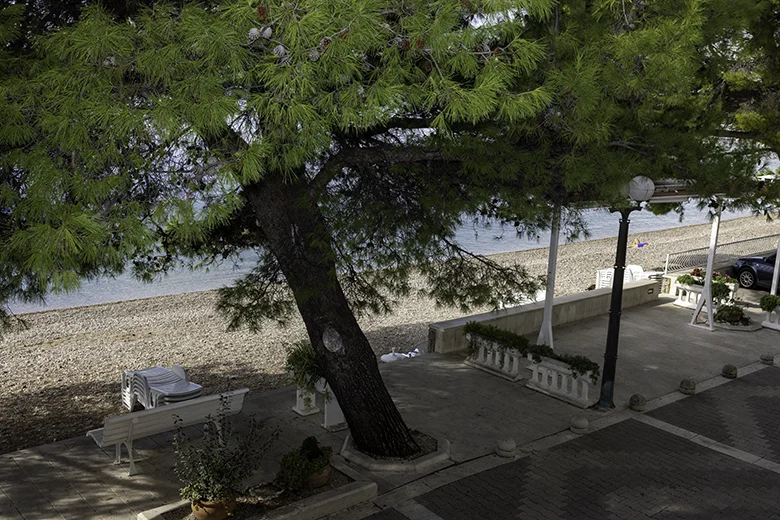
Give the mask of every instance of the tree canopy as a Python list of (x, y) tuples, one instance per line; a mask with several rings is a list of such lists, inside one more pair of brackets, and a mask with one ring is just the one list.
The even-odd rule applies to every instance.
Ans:
[[(419, 273), (436, 302), (467, 308), (516, 301), (542, 284), (519, 266), (505, 266), (462, 249), (453, 239), (454, 230), (466, 217), (493, 217), (530, 231), (548, 225), (552, 205), (569, 207), (569, 225), (578, 230), (577, 203), (619, 203), (621, 186), (634, 175), (684, 179), (704, 194), (725, 193), (759, 205), (775, 199), (772, 191), (755, 183), (754, 167), (770, 138), (723, 141), (724, 132), (746, 120), (744, 102), (736, 112), (726, 96), (737, 91), (731, 69), (759, 43), (745, 36), (761, 10), (728, 16), (740, 7), (718, 0), (599, 1), (501, 0), (304, 0), (298, 2), (229, 0), (224, 2), (158, 2), (111, 12), (97, 4), (84, 7), (79, 22), (47, 33), (17, 57), (0, 56), (0, 107), (8, 115), (0, 130), (3, 224), (2, 276), (9, 296), (23, 290), (73, 286), (81, 277), (119, 271), (129, 259), (140, 276), (150, 277), (181, 262), (206, 263), (225, 260), (251, 248), (260, 259), (251, 273), (221, 293), (220, 307), (233, 327), (259, 327), (267, 319), (283, 322), (294, 310), (302, 315), (319, 362), (344, 410), (358, 448), (377, 455), (407, 455), (417, 449), (382, 383), (371, 349), (353, 314), (390, 311), (394, 300), (411, 291), (410, 276)], [(18, 36), (20, 9), (15, 5), (2, 11), (0, 35)], [(764, 61), (771, 62), (768, 43), (763, 43)]]

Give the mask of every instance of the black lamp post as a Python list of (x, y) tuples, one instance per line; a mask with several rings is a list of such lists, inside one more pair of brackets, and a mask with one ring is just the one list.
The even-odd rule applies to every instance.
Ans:
[(615, 211), (619, 211), (621, 215), (616, 256), (612, 281), (612, 287), (608, 329), (603, 368), (601, 392), (597, 407), (602, 408), (615, 408), (613, 399), (620, 324), (622, 309), (622, 302), (629, 222), (629, 216), (632, 211), (640, 208), (639, 203), (649, 200), (652, 196), (655, 188), (653, 182), (646, 177), (637, 176), (633, 178), (624, 192), (632, 201), (632, 205)]

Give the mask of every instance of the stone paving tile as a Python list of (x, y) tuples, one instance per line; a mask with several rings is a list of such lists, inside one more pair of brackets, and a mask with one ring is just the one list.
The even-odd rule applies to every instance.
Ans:
[(780, 416), (777, 412), (780, 408), (780, 367), (767, 368), (688, 398), (668, 405), (648, 413), (649, 416), (707, 437), (722, 443), (776, 462), (780, 462)]
[(775, 490), (780, 489), (780, 475), (721, 454), (634, 420), (628, 420), (547, 450), (535, 453), (523, 459), (468, 477), (419, 496), (415, 500), (444, 520), (488, 518), (496, 520), (524, 518), (533, 520), (679, 518), (688, 520), (695, 519), (726, 518), (736, 520), (753, 518), (780, 519)]

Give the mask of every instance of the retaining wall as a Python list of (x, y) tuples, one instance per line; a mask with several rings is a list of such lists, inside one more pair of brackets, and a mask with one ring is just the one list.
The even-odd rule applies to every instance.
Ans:
[[(463, 332), (464, 324), (473, 321), (495, 326), (519, 334), (529, 334), (540, 330), (543, 316), (544, 302), (541, 301), (503, 310), (434, 323), (429, 326), (428, 352), (447, 353), (466, 349), (468, 343)], [(553, 327), (608, 313), (611, 296), (611, 288), (603, 288), (556, 298), (553, 305), (552, 320)], [(653, 301), (659, 297), (659, 285), (657, 280), (643, 280), (624, 284), (622, 308), (630, 307)]]

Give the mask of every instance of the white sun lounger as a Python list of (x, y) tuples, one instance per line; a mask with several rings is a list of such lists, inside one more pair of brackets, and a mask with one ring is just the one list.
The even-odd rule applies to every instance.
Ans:
[(176, 403), (199, 397), (202, 392), (202, 387), (189, 381), (186, 373), (183, 368), (176, 364), (170, 370), (164, 367), (159, 366), (137, 371), (127, 370), (122, 373), (121, 384), (122, 402), (125, 407), (132, 411), (136, 403), (140, 403), (146, 410), (162, 405)]

